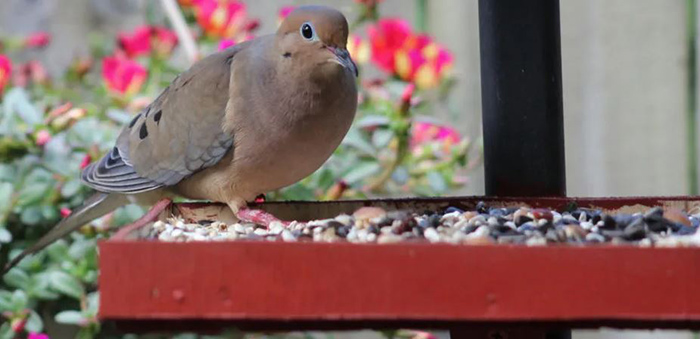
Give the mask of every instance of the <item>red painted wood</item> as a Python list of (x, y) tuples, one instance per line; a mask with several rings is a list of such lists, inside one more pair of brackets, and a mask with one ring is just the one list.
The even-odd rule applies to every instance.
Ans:
[(700, 322), (700, 249), (692, 248), (661, 249), (605, 246), (575, 247), (462, 246), (418, 244), (368, 245), (346, 244), (243, 242), (202, 243), (168, 243), (133, 241), (108, 241), (100, 243), (100, 318), (104, 320), (184, 319), (351, 321), (424, 321), (453, 322), (457, 321), (558, 322), (563, 321), (600, 322), (610, 320)]

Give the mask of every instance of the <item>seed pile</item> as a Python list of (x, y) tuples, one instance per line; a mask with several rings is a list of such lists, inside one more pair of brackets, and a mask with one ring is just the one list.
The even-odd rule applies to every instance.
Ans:
[(683, 246), (700, 246), (700, 234), (697, 230), (700, 223), (700, 214), (689, 214), (680, 210), (653, 208), (644, 213), (610, 215), (594, 209), (578, 209), (561, 213), (548, 209), (512, 208), (491, 208), (480, 202), (476, 209), (464, 211), (452, 206), (439, 213), (433, 212), (386, 211), (377, 207), (363, 207), (351, 215), (339, 215), (334, 218), (304, 222), (292, 222), (288, 227), (274, 221), (268, 229), (252, 224), (228, 224), (217, 221), (206, 221), (198, 223), (189, 223), (177, 217), (155, 222), (148, 238), (174, 242), (242, 240), (340, 242), (363, 243), (389, 243), (419, 241), (435, 243), (470, 244), (521, 244), (531, 246), (538, 246), (550, 244), (586, 244), (605, 243), (668, 247)]

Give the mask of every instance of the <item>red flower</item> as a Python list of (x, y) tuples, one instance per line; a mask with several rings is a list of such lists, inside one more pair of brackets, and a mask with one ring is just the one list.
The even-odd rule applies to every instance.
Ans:
[(372, 60), (380, 69), (394, 74), (403, 80), (413, 82), (420, 88), (427, 88), (436, 86), (444, 75), (451, 69), (453, 58), (449, 52), (426, 35), (413, 33), (407, 21), (399, 19), (383, 19), (368, 28), (368, 32), (372, 49)]
[(82, 160), (80, 164), (80, 168), (81, 170), (86, 168), (92, 161), (92, 159), (90, 155), (88, 154), (86, 154), (84, 158)]
[(229, 0), (192, 0), (192, 3), (197, 21), (207, 35), (226, 38), (233, 38), (238, 35), (247, 33), (250, 28), (247, 16), (247, 12), (245, 4), (241, 1)]
[(147, 70), (141, 65), (134, 61), (118, 57), (105, 57), (102, 61), (102, 76), (109, 90), (121, 94), (128, 95), (132, 95), (139, 91), (146, 79), (147, 75)]
[(47, 334), (41, 333), (36, 333), (30, 332), (27, 339), (50, 339), (50, 338)]
[(69, 216), (72, 213), (71, 209), (64, 207), (60, 209), (60, 213), (63, 218), (65, 218)]
[(11, 61), (7, 56), (0, 54), (0, 93), (1, 95), (5, 87), (9, 82), (12, 72), (12, 65)]
[(131, 58), (149, 54), (153, 49), (162, 56), (170, 53), (177, 43), (177, 37), (175, 33), (163, 27), (149, 26), (144, 25), (136, 28), (130, 33), (123, 32), (119, 33), (117, 38), (119, 46), (123, 49), (127, 56)]
[(372, 61), (381, 69), (391, 73), (395, 73), (395, 55), (398, 50), (403, 47), (406, 42), (412, 34), (411, 28), (408, 22), (402, 19), (385, 18), (380, 20), (374, 25), (369, 26), (367, 31), (370, 41), (372, 53)]
[(47, 46), (50, 42), (51, 38), (49, 34), (45, 32), (39, 32), (31, 35), (27, 37), (24, 41), (24, 46), (31, 48), (41, 48)]

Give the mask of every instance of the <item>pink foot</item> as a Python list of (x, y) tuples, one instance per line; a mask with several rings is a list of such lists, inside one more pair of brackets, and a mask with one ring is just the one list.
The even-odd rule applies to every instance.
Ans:
[(160, 213), (168, 207), (172, 202), (172, 200), (168, 198), (163, 198), (156, 203), (149, 211), (140, 218), (131, 224), (123, 227), (112, 236), (112, 239), (123, 239), (130, 233), (146, 225), (151, 222), (155, 221)]
[(273, 215), (265, 211), (257, 209), (250, 209), (245, 207), (240, 209), (239, 209), (236, 215), (239, 220), (246, 222), (253, 223), (269, 228), (270, 224), (275, 221), (280, 222), (285, 226), (291, 225), (291, 222), (283, 221), (279, 219)]

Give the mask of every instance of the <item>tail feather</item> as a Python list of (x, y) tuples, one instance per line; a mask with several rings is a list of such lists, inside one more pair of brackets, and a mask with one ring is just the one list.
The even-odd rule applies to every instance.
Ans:
[(9, 262), (3, 269), (1, 276), (4, 276), (9, 270), (20, 262), (25, 257), (39, 251), (87, 223), (108, 213), (115, 209), (128, 203), (128, 201), (124, 195), (98, 192), (93, 195), (85, 201), (83, 205), (74, 211), (60, 222), (46, 234), (35, 243)]

